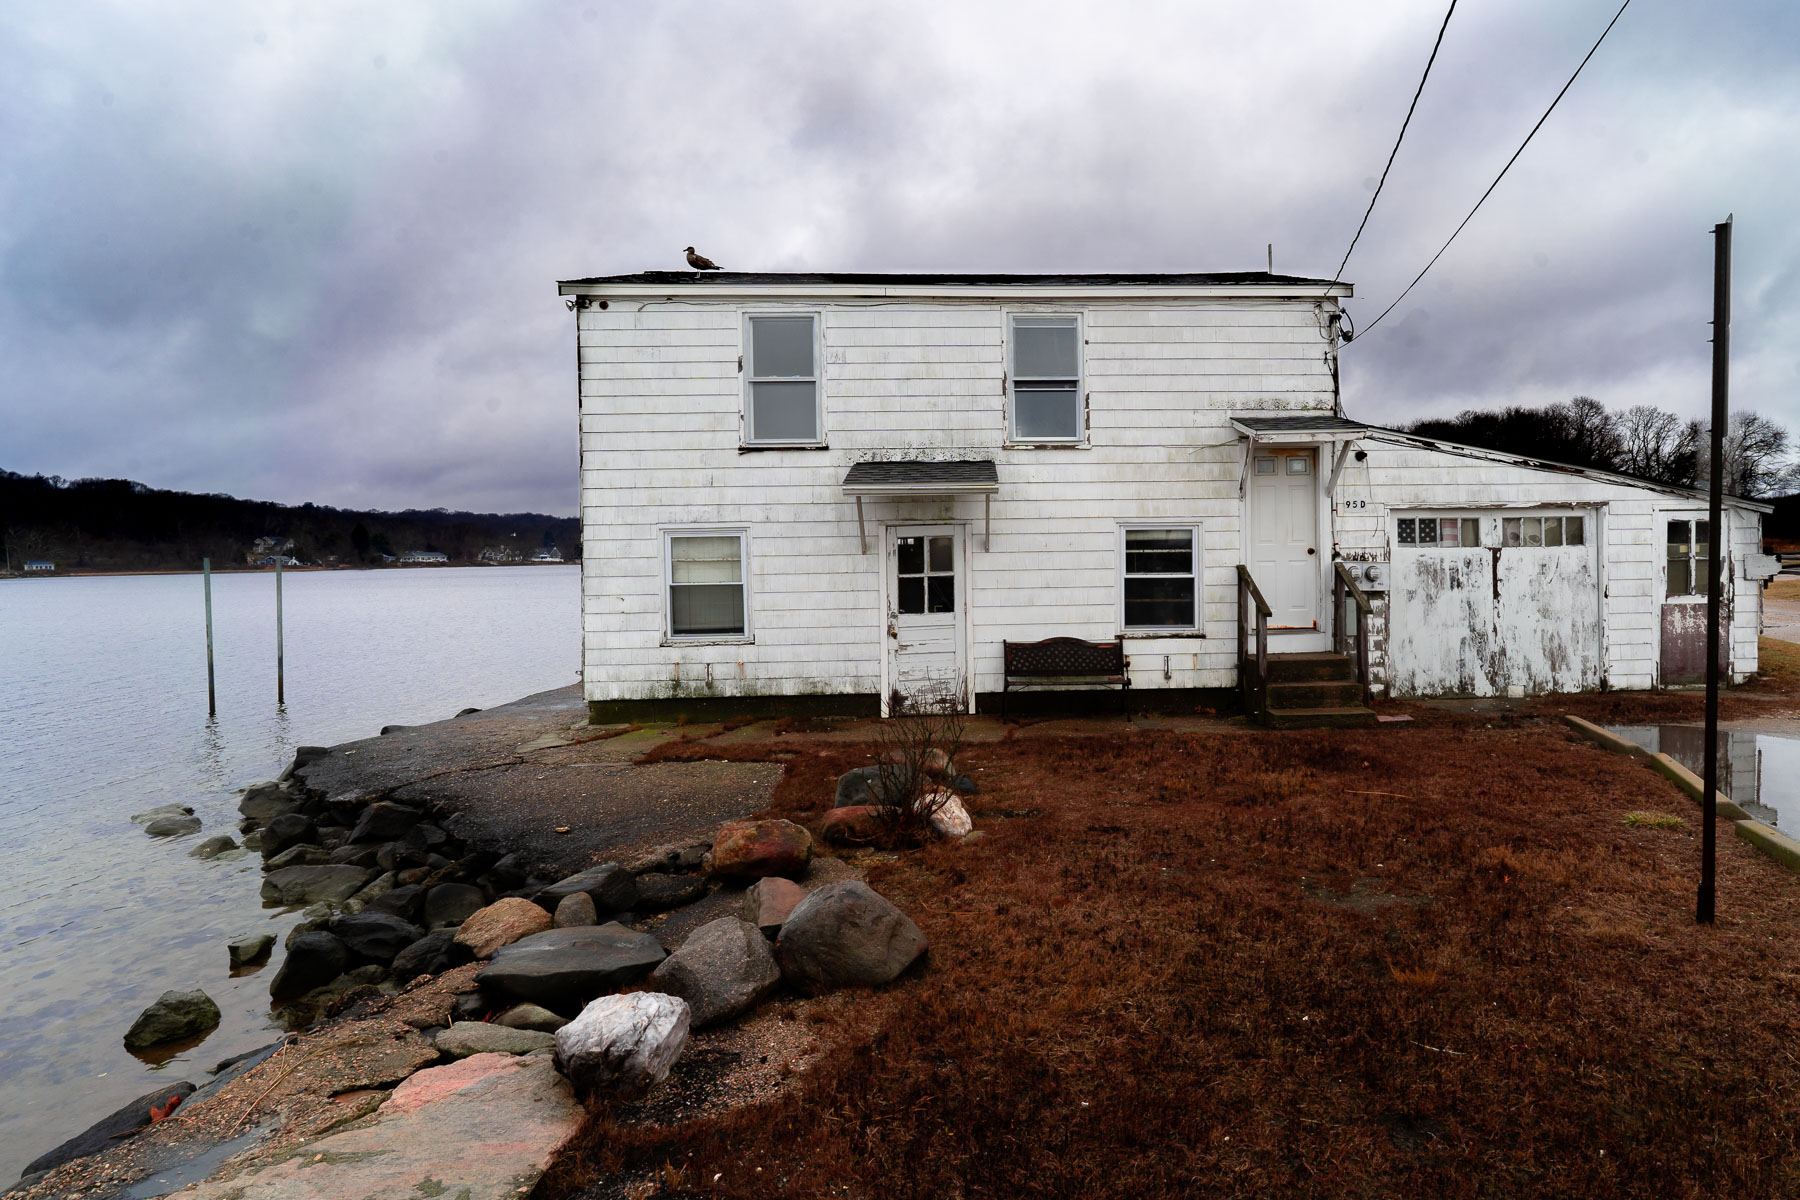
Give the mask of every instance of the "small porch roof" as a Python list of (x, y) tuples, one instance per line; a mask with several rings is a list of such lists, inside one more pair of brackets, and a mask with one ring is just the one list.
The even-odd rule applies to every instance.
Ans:
[(926, 461), (918, 460), (872, 460), (852, 464), (843, 481), (843, 494), (856, 500), (859, 536), (862, 553), (869, 550), (863, 511), (864, 497), (892, 499), (933, 498), (978, 494), (984, 496), (983, 531), (983, 548), (987, 550), (991, 541), (991, 497), (999, 488), (996, 464), (993, 460)]
[(1369, 426), (1329, 412), (1288, 415), (1230, 414), (1230, 424), (1240, 433), (1253, 440), (1299, 439), (1304, 440), (1343, 440), (1357, 438), (1369, 431)]

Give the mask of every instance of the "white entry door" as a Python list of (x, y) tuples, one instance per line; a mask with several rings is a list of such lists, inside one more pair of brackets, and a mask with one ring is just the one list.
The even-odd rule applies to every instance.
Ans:
[(1251, 572), (1272, 610), (1270, 628), (1320, 630), (1320, 605), (1317, 466), (1315, 451), (1307, 450), (1258, 451), (1253, 455), (1250, 495), (1250, 535), (1249, 558)]
[(964, 648), (964, 628), (967, 588), (964, 576), (963, 534), (960, 525), (890, 527), (887, 542), (887, 640), (889, 693), (883, 704), (888, 716), (903, 708), (955, 703), (966, 707)]

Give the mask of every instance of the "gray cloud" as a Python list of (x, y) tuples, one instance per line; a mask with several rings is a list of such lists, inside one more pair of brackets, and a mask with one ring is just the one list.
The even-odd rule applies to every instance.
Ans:
[[(731, 268), (1065, 270), (1259, 267), (1272, 240), (1278, 270), (1329, 275), (1362, 211), (1442, 15), (1438, 4), (1090, 5), (550, 5), (230, 6), (170, 1), (156, 6), (9, 6), (0, 27), (0, 466), (65, 474), (126, 474), (160, 485), (340, 504), (574, 510), (571, 322), (551, 288), (556, 277), (673, 266), (689, 241)], [(1343, 355), (1346, 398), (1358, 416), (1395, 422), (1470, 406), (1594, 395), (1618, 407), (1647, 401), (1698, 414), (1706, 402), (1711, 223), (1738, 212), (1734, 401), (1794, 424), (1800, 234), (1789, 220), (1800, 132), (1800, 12), (1765, 0), (1716, 23), (1688, 6), (1635, 5), (1489, 205), (1411, 297)], [(1611, 15), (1610, 3), (1471, 6), (1459, 12), (1385, 194), (1348, 270), (1365, 327), (1447, 236)]]

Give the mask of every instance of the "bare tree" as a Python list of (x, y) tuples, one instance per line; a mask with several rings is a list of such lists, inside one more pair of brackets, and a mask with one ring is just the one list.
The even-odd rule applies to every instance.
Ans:
[(1617, 417), (1620, 440), (1620, 470), (1629, 475), (1674, 486), (1693, 486), (1698, 466), (1697, 454), (1699, 428), (1696, 422), (1683, 422), (1674, 414), (1650, 405), (1637, 405)]
[(1550, 406), (1547, 411), (1554, 422), (1561, 426), (1561, 438), (1568, 449), (1563, 452), (1571, 461), (1607, 469), (1614, 469), (1622, 458), (1623, 442), (1616, 418), (1596, 399), (1586, 396), (1577, 396), (1568, 401)]
[[(1800, 479), (1800, 466), (1789, 457), (1789, 436), (1785, 428), (1753, 412), (1741, 411), (1731, 414), (1723, 444), (1723, 490), (1730, 495), (1751, 498), (1781, 493), (1792, 489)], [(1707, 483), (1710, 458), (1710, 430), (1701, 426), (1700, 464), (1696, 482), (1703, 487)]]

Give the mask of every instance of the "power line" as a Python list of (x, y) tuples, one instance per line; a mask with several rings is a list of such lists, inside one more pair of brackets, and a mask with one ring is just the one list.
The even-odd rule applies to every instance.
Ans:
[(1360, 223), (1333, 278), (1334, 283), (1341, 282), (1343, 272), (1380, 195), (1411, 120), (1442, 43), (1450, 19), (1454, 12), (1457, 0), (1451, 0), (1430, 55), (1386, 164)]
[(1394, 301), (1357, 336), (1365, 336), (1405, 298), (1455, 240), (1527, 147), (1623, 14), (1631, 0), (1624, 0), (1617, 12), (1540, 118), (1494, 180), (1444, 244)]

